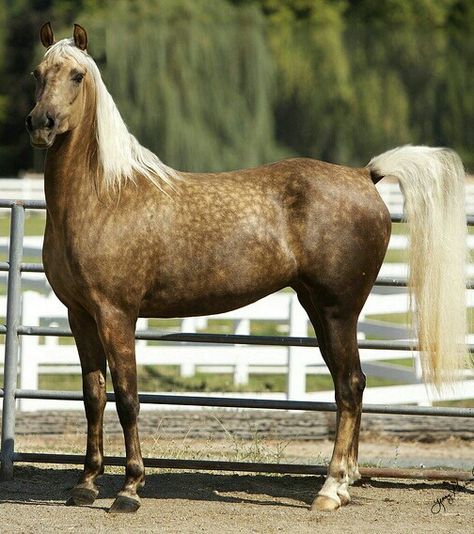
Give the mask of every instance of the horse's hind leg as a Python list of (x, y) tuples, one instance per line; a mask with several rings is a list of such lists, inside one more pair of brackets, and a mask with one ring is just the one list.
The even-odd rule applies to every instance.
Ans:
[(140, 447), (138, 432), (138, 421), (139, 405), (137, 389), (137, 377), (135, 351), (135, 324), (136, 318), (110, 305), (104, 303), (99, 312), (98, 322), (98, 330), (105, 352), (113, 383), (117, 410), (124, 436), (126, 455), (126, 477), (124, 485), (118, 495), (109, 511), (114, 513), (121, 512), (134, 512), (140, 507), (140, 500), (137, 492), (138, 488), (143, 486), (145, 473)]
[(331, 372), (335, 387), (335, 394), (337, 406), (337, 423), (335, 443), (326, 481), (313, 503), (313, 507), (319, 510), (332, 510), (350, 501), (348, 486), (358, 477), (357, 460), (358, 439), (363, 391), (365, 387), (365, 377), (361, 370), (357, 345), (356, 332), (357, 316), (340, 317), (329, 314), (323, 319), (327, 360), (331, 362)]
[(69, 322), (74, 335), (81, 362), (82, 372), (84, 401), (87, 423), (87, 448), (84, 468), (77, 485), (73, 488), (71, 496), (66, 505), (85, 505), (93, 503), (98, 494), (96, 483), (97, 477), (103, 473), (103, 414), (106, 402), (106, 389), (105, 385), (106, 371), (106, 362), (103, 347), (98, 335), (96, 323), (86, 312), (69, 310)]
[(298, 295), (315, 328), (321, 352), (330, 371), (334, 382), (337, 407), (337, 424), (335, 444), (328, 471), (328, 476), (312, 507), (318, 510), (334, 510), (350, 501), (348, 486), (359, 477), (357, 464), (358, 442), (363, 391), (365, 387), (365, 378), (360, 366), (356, 335), (358, 314), (351, 310), (344, 310), (337, 306), (315, 306), (316, 299), (309, 290), (299, 290)]

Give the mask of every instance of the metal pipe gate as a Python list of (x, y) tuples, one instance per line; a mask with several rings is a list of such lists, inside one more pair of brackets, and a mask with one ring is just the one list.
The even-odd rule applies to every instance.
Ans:
[[(0, 479), (7, 480), (13, 478), (13, 462), (81, 464), (85, 460), (82, 455), (15, 452), (15, 433), (16, 399), (24, 398), (39, 399), (83, 400), (82, 392), (21, 390), (17, 388), (19, 344), (19, 335), (72, 336), (70, 329), (21, 325), (21, 272), (44, 272), (42, 264), (22, 263), (25, 214), (25, 209), (46, 209), (45, 202), (29, 200), (21, 201), (0, 200), (0, 208), (11, 208), (9, 262), (0, 262), (0, 271), (8, 271), (6, 325), (0, 325), (0, 333), (5, 333), (4, 387), (0, 391), (3, 401), (1, 440), (1, 460)], [(204, 406), (235, 408), (247, 408), (336, 412), (336, 404), (323, 402), (205, 397), (179, 395), (139, 394), (140, 403)], [(206, 461), (144, 458), (145, 466), (165, 468), (308, 474), (325, 475), (327, 468), (323, 466), (217, 461)], [(136, 339), (156, 340), (179, 342), (218, 343), (317, 347), (317, 339), (304, 337), (254, 336), (180, 333), (163, 335), (149, 330), (136, 332)], [(464, 471), (375, 468), (360, 468), (361, 476), (366, 477), (382, 477), (463, 480), (472, 480), (474, 473)], [(364, 405), (362, 412), (367, 413), (474, 417), (474, 408), (455, 408), (381, 405)], [(405, 342), (393, 341), (359, 341), (359, 348), (411, 350), (417, 348)], [(399, 279), (378, 278), (375, 285), (405, 287), (406, 281)], [(106, 465), (124, 465), (125, 459), (121, 457), (105, 457)], [(392, 215), (392, 222), (400, 222), (404, 220), (402, 215)], [(474, 216), (467, 217), (468, 225), (474, 225)], [(114, 394), (107, 394), (107, 400), (114, 401)], [(470, 282), (466, 287), (474, 289), (474, 282)], [(469, 350), (474, 353), (474, 348), (470, 345)]]

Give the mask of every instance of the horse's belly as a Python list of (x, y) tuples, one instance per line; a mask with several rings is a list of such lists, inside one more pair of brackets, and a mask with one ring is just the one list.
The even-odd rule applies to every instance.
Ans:
[(257, 300), (290, 284), (295, 275), (295, 265), (292, 257), (283, 257), (279, 254), (271, 254), (270, 257), (263, 258), (255, 257), (235, 258), (229, 262), (222, 262), (207, 269), (203, 269), (191, 262), (185, 268), (181, 267), (172, 272), (160, 272), (154, 283), (141, 302), (140, 314), (147, 316), (170, 317), (204, 315), (220, 313), (241, 307)]
[(248, 305), (281, 288), (277, 287), (266, 291), (253, 292), (246, 295), (218, 296), (212, 295), (203, 295), (199, 298), (194, 298), (184, 295), (177, 296), (171, 300), (159, 299), (154, 301), (148, 300), (144, 300), (141, 305), (139, 315), (142, 317), (159, 317), (163, 318), (195, 316), (210, 315), (222, 313)]

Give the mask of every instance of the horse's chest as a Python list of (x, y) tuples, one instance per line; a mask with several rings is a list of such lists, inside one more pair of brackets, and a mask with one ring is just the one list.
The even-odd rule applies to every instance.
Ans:
[(66, 305), (71, 306), (75, 303), (80, 302), (84, 295), (85, 282), (78, 266), (77, 258), (70, 254), (68, 245), (59, 235), (46, 231), (43, 248), (43, 261), (46, 276), (51, 286), (56, 294)]

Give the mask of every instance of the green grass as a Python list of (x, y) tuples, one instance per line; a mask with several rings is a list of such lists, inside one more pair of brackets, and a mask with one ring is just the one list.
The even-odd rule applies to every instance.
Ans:
[(474, 408), (474, 398), (472, 399), (466, 399), (450, 401), (446, 401), (434, 402), (433, 404), (434, 406), (447, 407), (455, 407)]
[[(391, 313), (376, 315), (368, 315), (367, 319), (400, 325), (404, 325), (406, 326), (410, 324), (410, 312), (406, 313)], [(467, 318), (468, 329), (471, 334), (474, 330), (474, 308), (467, 308), (466, 312)]]
[[(403, 222), (404, 223), (392, 223), (392, 234), (398, 234), (396, 235), (403, 234), (408, 234), (408, 224)], [(474, 226), (469, 226), (468, 225), (467, 230), (469, 234), (474, 234)]]
[(399, 359), (381, 360), (380, 361), (381, 363), (385, 363), (389, 364), (398, 365), (411, 368), (412, 367), (414, 362), (413, 358), (403, 358)]
[(388, 249), (384, 259), (384, 262), (391, 263), (406, 263), (407, 261), (407, 251), (402, 249), (403, 250), (395, 249)]
[(409, 317), (410, 319), (409, 313), (390, 313), (377, 315), (377, 314), (367, 316), (367, 319), (400, 325), (409, 325)]
[[(260, 393), (269, 392), (286, 392), (286, 374), (250, 374), (248, 385), (234, 386), (232, 374), (198, 373), (194, 377), (185, 378), (180, 376), (178, 367), (168, 366), (138, 366), (138, 390), (144, 392), (199, 392), (208, 393), (231, 392), (256, 392)], [(77, 391), (82, 389), (81, 376), (78, 374), (74, 375), (40, 374), (39, 389), (54, 390)], [(306, 390), (309, 392), (333, 390), (333, 383), (330, 375), (308, 375), (306, 381)], [(368, 387), (394, 385), (395, 382), (375, 377), (368, 377)], [(108, 376), (107, 385), (107, 390), (112, 391), (111, 380)]]
[(10, 232), (10, 216), (8, 215), (0, 215), (0, 236), (8, 236)]
[[(25, 235), (29, 235), (34, 236), (43, 235), (45, 226), (45, 212), (34, 212), (27, 210), (25, 220)], [(6, 214), (2, 214), (0, 217), (0, 236), (8, 236), (10, 232), (10, 216)]]
[(398, 235), (403, 234), (407, 234), (408, 232), (408, 227), (407, 223), (392, 223), (392, 234), (396, 234)]
[[(26, 210), (25, 225), (25, 236), (39, 236), (44, 234), (45, 222), (46, 221), (45, 212), (33, 212), (30, 210)], [(0, 236), (5, 237), (10, 235), (10, 216), (1, 214), (0, 217)], [(41, 254), (33, 256), (24, 256), (22, 261), (29, 263), (36, 263), (41, 261)], [(0, 261), (7, 261), (7, 254), (3, 252), (0, 252)]]

